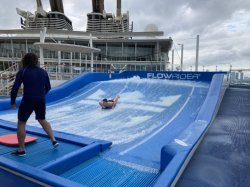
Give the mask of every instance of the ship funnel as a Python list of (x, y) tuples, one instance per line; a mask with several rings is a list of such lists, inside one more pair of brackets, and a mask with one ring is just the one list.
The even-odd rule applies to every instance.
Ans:
[(43, 8), (41, 0), (36, 0), (37, 4), (37, 8)]
[(41, 0), (36, 0), (37, 4), (37, 9), (36, 14), (41, 15), (41, 16), (46, 17), (47, 15), (47, 13), (43, 8)]
[(103, 15), (104, 9), (104, 0), (92, 0), (92, 4), (93, 12), (96, 13), (102, 13)]
[(27, 18), (33, 16), (34, 18), (34, 16), (31, 12), (22, 10), (18, 8), (16, 8), (17, 14), (25, 18)]
[(50, 0), (51, 11), (54, 12), (59, 12), (64, 13), (64, 9), (62, 0)]
[(116, 15), (119, 19), (121, 16), (121, 0), (117, 0), (117, 8)]

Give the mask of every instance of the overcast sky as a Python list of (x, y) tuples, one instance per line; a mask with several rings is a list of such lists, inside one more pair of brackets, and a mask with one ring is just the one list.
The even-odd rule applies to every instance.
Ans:
[[(184, 44), (184, 68), (187, 70), (194, 70), (195, 60), (196, 36), (200, 35), (200, 42), (199, 65), (201, 66), (199, 70), (205, 69), (216, 70), (216, 65), (218, 65), (218, 70), (223, 69), (229, 70), (230, 63), (234, 69), (237, 67), (250, 68), (250, 0), (178, 0), (174, 1), (170, 0), (122, 0), (122, 13), (129, 11), (130, 19), (134, 24), (134, 31), (144, 31), (148, 24), (155, 24), (159, 31), (164, 31), (165, 38), (172, 37), (174, 43), (173, 48), (175, 51), (175, 64), (179, 64), (181, 52), (179, 44)], [(16, 12), (16, 7), (33, 12), (36, 10), (36, 0), (1, 0), (0, 15), (0, 29), (16, 29), (20, 28), (20, 17)], [(92, 12), (92, 5), (91, 0), (63, 0), (65, 14), (73, 21), (73, 29), (82, 31), (86, 30), (87, 19), (86, 14)], [(116, 0), (105, 0), (105, 10), (109, 13), (116, 13)], [(46, 11), (50, 11), (49, 0), (42, 0), (43, 6)], [(171, 61), (171, 52), (169, 55)]]

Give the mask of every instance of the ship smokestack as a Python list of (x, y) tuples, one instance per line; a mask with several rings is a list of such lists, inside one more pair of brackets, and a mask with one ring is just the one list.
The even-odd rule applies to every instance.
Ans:
[(104, 0), (92, 0), (92, 4), (93, 12), (98, 13), (103, 13), (104, 9)]
[(42, 4), (41, 0), (36, 0), (37, 2), (37, 8), (41, 8), (40, 7), (42, 8)]
[(117, 10), (116, 14), (118, 15), (116, 15), (119, 19), (121, 16), (121, 0), (117, 0)]
[(48, 16), (46, 15), (48, 14), (44, 11), (41, 0), (36, 0), (37, 4), (37, 8), (36, 15), (40, 15), (44, 17)]
[(64, 13), (64, 9), (62, 0), (50, 0), (51, 11), (54, 12), (59, 12)]

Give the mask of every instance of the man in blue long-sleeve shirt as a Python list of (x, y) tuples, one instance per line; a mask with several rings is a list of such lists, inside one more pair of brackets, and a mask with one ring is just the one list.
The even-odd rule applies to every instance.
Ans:
[(23, 93), (23, 97), (20, 104), (18, 111), (18, 116), (17, 135), (19, 146), (18, 150), (11, 153), (20, 156), (25, 156), (25, 147), (24, 142), (26, 134), (25, 126), (28, 119), (34, 110), (37, 117), (36, 118), (50, 138), (53, 146), (56, 147), (59, 145), (56, 140), (52, 131), (51, 126), (45, 117), (46, 109), (46, 104), (45, 97), (51, 88), (50, 81), (47, 72), (43, 69), (38, 66), (38, 58), (35, 54), (31, 53), (27, 53), (23, 58), (21, 62), (23, 67), (17, 74), (11, 93), (11, 108), (13, 109), (17, 108), (15, 103), (18, 91), (22, 83), (24, 88)]

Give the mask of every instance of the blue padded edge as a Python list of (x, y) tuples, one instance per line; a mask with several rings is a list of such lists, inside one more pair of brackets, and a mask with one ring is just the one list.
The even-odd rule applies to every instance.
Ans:
[[(225, 74), (225, 72), (177, 72), (165, 71), (167, 72), (161, 71), (123, 71), (125, 72), (117, 73), (96, 73), (98, 72), (92, 73), (83, 73), (76, 77), (66, 82), (59, 86), (52, 89), (48, 94), (46, 98), (46, 103), (57, 101), (66, 97), (75, 91), (83, 87), (92, 82), (99, 81), (104, 81), (112, 79), (130, 78), (134, 76), (138, 76), (142, 78), (157, 79), (165, 79), (178, 80), (201, 81), (211, 81), (212, 78), (214, 74)], [(9, 98), (5, 98), (0, 100), (0, 111), (10, 109), (10, 100)], [(16, 99), (16, 105), (19, 106), (21, 100), (21, 96)]]
[(117, 75), (118, 74), (114, 74), (114, 75), (110, 77), (115, 78), (130, 78), (134, 76), (138, 76), (142, 78), (155, 79), (161, 79), (178, 80), (197, 81), (210, 82), (212, 79), (214, 74), (226, 74), (226, 72), (190, 72), (186, 71), (181, 72), (177, 71), (124, 71)]
[[(18, 176), (18, 174), (24, 175), (25, 177), (29, 177), (34, 179), (47, 185), (59, 187), (64, 187), (68, 186), (73, 187), (84, 187), (84, 186), (80, 184), (61, 177), (55, 175), (36, 168), (23, 164), (19, 162), (14, 161), (10, 159), (5, 158), (1, 156), (0, 157), (0, 165), (1, 169), (7, 169), (13, 171), (10, 173), (15, 174), (15, 178), (17, 176), (22, 178), (22, 176)], [(1, 180), (1, 186), (5, 186), (8, 184), (5, 185), (5, 180)], [(18, 184), (18, 186), (23, 186), (23, 184)], [(8, 177), (11, 177), (9, 174)]]
[[(176, 138), (181, 139), (185, 139), (187, 146), (182, 146), (178, 144), (174, 141), (164, 146), (161, 151), (161, 169), (162, 173), (155, 184), (155, 187), (161, 187), (175, 185), (174, 183), (178, 178), (185, 166), (184, 164), (187, 160), (191, 152), (195, 151), (198, 143), (202, 138), (213, 119), (216, 113), (216, 109), (217, 109), (223, 95), (229, 83), (225, 79), (226, 75), (222, 74), (215, 74), (212, 79), (208, 93), (206, 98), (194, 122), (190, 124), (186, 130)], [(191, 133), (192, 131), (192, 136), (186, 136)]]
[[(63, 132), (58, 131), (54, 131), (54, 134), (57, 139), (58, 140), (62, 140), (62, 141), (71, 143), (82, 146), (85, 146), (95, 142), (97, 142), (101, 145), (100, 150), (103, 151), (110, 147), (112, 144), (113, 143), (105, 140), (101, 140), (87, 137), (76, 135), (71, 134)], [(38, 127), (26, 125), (26, 132), (30, 134), (39, 135), (39, 136), (48, 137), (46, 133), (42, 129)], [(16, 131), (16, 123), (8, 121), (2, 120), (0, 118), (0, 127), (3, 128), (12, 130)]]
[[(53, 102), (62, 99), (66, 97), (75, 91), (83, 87), (92, 82), (110, 80), (110, 79), (129, 78), (135, 76), (139, 76), (142, 78), (163, 79), (180, 80), (207, 81), (212, 81), (208, 94), (209, 101), (205, 104), (209, 104), (210, 100), (209, 95), (211, 96), (216, 93), (212, 93), (214, 85), (216, 87), (215, 92), (218, 91), (220, 92), (221, 85), (215, 85), (221, 82), (218, 77), (224, 77), (225, 72), (165, 72), (157, 72), (153, 71), (149, 72), (134, 72), (126, 72), (107, 74), (109, 73), (84, 73), (75, 78), (68, 81), (60, 86), (55, 88), (51, 90), (47, 96), (47, 102)], [(198, 141), (201, 134), (198, 135), (198, 137), (192, 138), (190, 143), (185, 149), (176, 147), (177, 143), (173, 142), (173, 146), (169, 145), (162, 149), (162, 164), (161, 169), (164, 170), (162, 174), (156, 184), (156, 185), (160, 184), (160, 186), (167, 186), (166, 179), (164, 176), (165, 171), (167, 171), (173, 162), (179, 162), (183, 163), (191, 150), (195, 142)], [(199, 125), (203, 120), (201, 127), (206, 128), (210, 122), (204, 122), (206, 119), (201, 114), (197, 116), (197, 121), (190, 125), (189, 130), (193, 128), (197, 122)], [(0, 102), (0, 111), (5, 110), (10, 108), (10, 99), (2, 99)], [(74, 135), (68, 135), (64, 133), (58, 133), (60, 132), (54, 134), (61, 139), (67, 141), (72, 141), (71, 138)], [(180, 166), (173, 168), (170, 173), (165, 174), (166, 175), (172, 174), (169, 176), (173, 181), (180, 167)], [(73, 137), (77, 139), (78, 143), (80, 139), (89, 144), (97, 140), (86, 138), (77, 138), (75, 136)], [(34, 133), (38, 133), (45, 136), (41, 131), (37, 129), (32, 129), (35, 127), (27, 128), (27, 132)], [(108, 148), (111, 144), (110, 142), (102, 141), (101, 142), (102, 145), (101, 150)], [(17, 100), (17, 106), (20, 101), (20, 96)], [(211, 98), (217, 100), (216, 96)], [(206, 107), (204, 102), (203, 107)], [(171, 179), (168, 183), (171, 184)], [(171, 149), (170, 153), (167, 152)], [(174, 151), (176, 148), (176, 154)], [(164, 161), (165, 157), (167, 159)], [(214, 102), (217, 103), (218, 101)], [(185, 133), (182, 134), (185, 135)]]
[[(65, 97), (66, 97), (75, 91), (83, 87), (92, 82), (98, 81), (102, 81), (109, 80), (109, 74), (107, 73), (83, 73), (79, 75), (57, 87), (56, 87), (51, 90), (50, 91), (46, 97), (46, 101), (47, 103), (59, 100)], [(10, 109), (10, 98), (0, 99), (0, 111)], [(19, 106), (21, 101), (21, 97), (17, 97), (16, 102), (17, 107)]]
[(98, 143), (95, 143), (91, 144), (78, 150), (64, 156), (54, 161), (52, 161), (41, 167), (39, 168), (41, 169), (57, 175), (59, 175), (76, 166), (87, 160), (100, 153), (100, 146)]
[[(84, 146), (84, 147), (80, 149), (65, 155), (58, 159), (52, 161), (46, 164), (39, 168), (35, 168), (24, 164), (20, 165), (19, 166), (19, 162), (16, 162), (9, 159), (6, 160), (4, 165), (0, 162), (0, 165), (6, 167), (6, 168), (22, 174), (23, 175), (34, 178), (47, 184), (47, 183), (53, 186), (81, 186), (65, 181), (64, 178), (56, 176), (56, 180), (53, 184), (49, 179), (49, 181), (45, 180), (47, 176), (48, 177), (55, 177), (53, 176), (49, 176), (43, 173), (40, 175), (45, 177), (44, 178), (36, 175), (42, 170), (46, 170), (45, 173), (50, 172), (54, 174), (64, 173), (68, 169), (70, 169), (75, 166), (98, 154), (102, 151), (108, 148), (112, 143), (112, 142), (101, 140), (93, 139), (76, 135), (69, 134), (56, 131), (54, 134), (58, 140), (71, 142), (72, 144), (76, 144)], [(42, 129), (37, 127), (31, 126), (27, 126), (27, 133), (34, 134), (47, 137), (47, 136)], [(16, 130), (16, 123), (0, 120), (0, 128), (3, 128), (12, 130)], [(7, 158), (1, 157), (1, 161)], [(15, 170), (17, 166), (18, 170)], [(9, 174), (8, 177), (12, 177)], [(28, 170), (25, 169), (28, 168)]]

